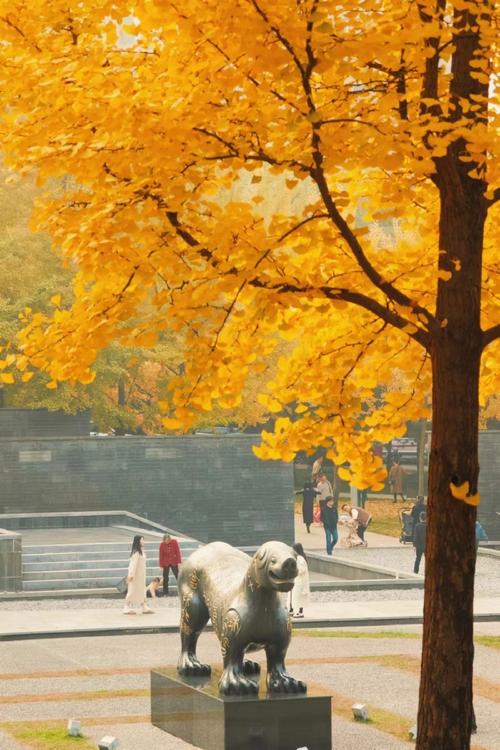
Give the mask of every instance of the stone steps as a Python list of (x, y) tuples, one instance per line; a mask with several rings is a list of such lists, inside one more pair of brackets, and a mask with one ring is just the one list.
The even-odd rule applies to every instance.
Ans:
[[(115, 589), (117, 585), (127, 574), (131, 544), (127, 542), (107, 542), (75, 544), (29, 545), (23, 547), (22, 561), (23, 565), (23, 590), (28, 592), (88, 589)], [(148, 583), (154, 577), (162, 574), (158, 564), (158, 555), (159, 541), (145, 542), (146, 564), (146, 578)], [(200, 544), (194, 540), (180, 538), (179, 542), (183, 559), (187, 558)], [(176, 591), (175, 578), (170, 574), (172, 591)]]
[[(88, 577), (82, 578), (56, 578), (37, 580), (28, 580), (23, 582), (23, 590), (28, 592), (43, 591), (54, 591), (83, 589), (87, 590), (110, 589), (116, 590), (117, 583), (122, 578), (112, 577), (104, 577), (92, 578)], [(169, 590), (173, 593), (177, 593), (177, 588), (175, 579), (171, 574), (169, 585)]]
[[(125, 565), (125, 558), (121, 557), (115, 557), (111, 559), (102, 557), (91, 557), (84, 559), (78, 559), (61, 557), (58, 561), (48, 560), (23, 561), (23, 574), (30, 574), (38, 572), (44, 572), (71, 569), (80, 569), (82, 570), (95, 568), (112, 569), (123, 568)], [(157, 557), (147, 557), (147, 568), (154, 567), (158, 567)], [(188, 555), (183, 555), (184, 559)]]

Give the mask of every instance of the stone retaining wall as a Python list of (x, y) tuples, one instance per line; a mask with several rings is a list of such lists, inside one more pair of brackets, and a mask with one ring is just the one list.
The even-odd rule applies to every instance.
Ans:
[(109, 510), (127, 510), (203, 541), (223, 540), (234, 545), (258, 545), (271, 538), (293, 544), (293, 466), (279, 462), (262, 462), (253, 455), (252, 447), (259, 439), (248, 435), (174, 437), (114, 437), (15, 439), (0, 439), (1, 513)]

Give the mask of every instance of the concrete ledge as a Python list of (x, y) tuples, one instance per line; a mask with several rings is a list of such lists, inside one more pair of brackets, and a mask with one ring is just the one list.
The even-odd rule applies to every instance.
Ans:
[[(13, 640), (164, 633), (178, 633), (180, 616), (179, 606), (159, 607), (150, 615), (124, 615), (118, 602), (115, 608), (30, 610), (29, 608), (3, 611), (0, 625), (0, 640), (7, 641)], [(372, 626), (420, 624), (423, 619), (423, 601), (419, 600), (385, 600), (368, 602), (320, 603), (311, 603), (303, 620), (293, 620), (293, 628), (346, 628)], [(474, 621), (479, 622), (500, 622), (500, 597), (477, 599), (474, 605)]]
[[(129, 511), (121, 510), (112, 510), (108, 511), (81, 511), (30, 513), (9, 513), (0, 515), (0, 521), (9, 529), (19, 531), (30, 529), (42, 529), (89, 528), (107, 526), (111, 526), (132, 520), (139, 529), (143, 531), (151, 528), (158, 532), (169, 532), (177, 536), (184, 536), (169, 528)], [(96, 520), (94, 524), (84, 522), (92, 519)]]
[(389, 591), (394, 590), (419, 589), (423, 589), (425, 584), (425, 580), (423, 576), (415, 576), (415, 578), (409, 579), (404, 578), (386, 579), (370, 579), (337, 581), (321, 581), (311, 582), (311, 591), (346, 591), (385, 590)]
[(492, 546), (484, 546), (480, 545), (478, 549), (478, 555), (484, 556), (491, 557), (498, 559), (500, 558), (500, 542), (493, 542), (485, 543)]
[[(147, 635), (156, 634), (171, 634), (179, 632), (179, 625), (169, 625), (148, 626), (92, 629), (66, 630), (13, 633), (6, 633), (0, 634), (0, 642), (62, 638), (71, 638), (105, 636)], [(420, 625), (424, 622), (422, 616), (390, 616), (388, 617), (371, 617), (361, 618), (311, 619), (305, 618), (299, 622), (293, 621), (293, 630), (307, 629), (374, 627), (404, 625)], [(498, 613), (485, 613), (473, 616), (474, 622), (500, 622), (500, 617)], [(209, 624), (203, 632), (213, 632), (213, 627)]]
[(417, 583), (422, 581), (422, 576), (409, 572), (404, 572), (367, 563), (359, 562), (355, 562), (345, 559), (338, 555), (330, 556), (324, 554), (308, 551), (307, 554), (309, 569), (315, 572), (326, 574), (337, 578), (346, 579), (351, 582), (382, 580), (387, 581), (389, 580), (406, 581)]

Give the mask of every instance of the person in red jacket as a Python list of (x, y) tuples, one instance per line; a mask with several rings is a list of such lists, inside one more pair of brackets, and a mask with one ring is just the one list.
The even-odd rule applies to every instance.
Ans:
[(178, 578), (178, 566), (182, 563), (179, 545), (176, 539), (172, 538), (169, 534), (165, 534), (159, 548), (159, 565), (163, 570), (163, 590), (164, 596), (168, 596), (169, 569), (171, 569), (177, 581)]

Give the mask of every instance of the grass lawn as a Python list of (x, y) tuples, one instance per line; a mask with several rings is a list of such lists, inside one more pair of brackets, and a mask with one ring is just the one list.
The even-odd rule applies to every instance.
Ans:
[(40, 722), (34, 727), (28, 725), (23, 727), (16, 723), (11, 725), (5, 724), (1, 727), (13, 737), (34, 750), (95, 750), (96, 744), (82, 736), (77, 737), (69, 736), (66, 727), (56, 726), (52, 723), (46, 723)]

